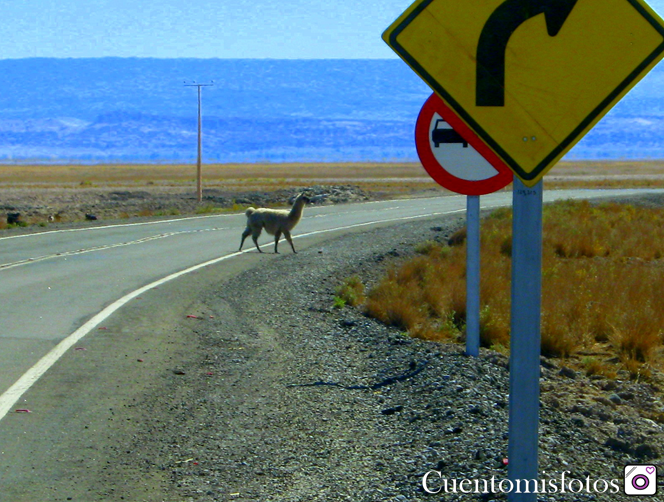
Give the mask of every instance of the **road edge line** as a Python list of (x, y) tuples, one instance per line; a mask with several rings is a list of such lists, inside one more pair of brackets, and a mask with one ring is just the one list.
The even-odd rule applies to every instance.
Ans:
[[(0, 396), (0, 422), (21, 398), (70, 348), (90, 332), (95, 327), (131, 300), (149, 290), (200, 269), (252, 251), (252, 248), (226, 255), (192, 266), (159, 279), (123, 296), (106, 307), (61, 341), (26, 372)], [(385, 223), (391, 223), (399, 221), (419, 219), (465, 212), (466, 208), (456, 210), (404, 217), (387, 220), (380, 220), (355, 224), (347, 226), (315, 231), (293, 236), (293, 239), (303, 238), (325, 233)], [(259, 247), (270, 247), (273, 243), (267, 243)]]

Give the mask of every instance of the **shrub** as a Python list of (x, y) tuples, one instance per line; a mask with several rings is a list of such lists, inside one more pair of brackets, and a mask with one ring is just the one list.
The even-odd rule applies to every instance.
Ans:
[[(637, 378), (645, 378), (664, 350), (664, 295), (659, 294), (664, 280), (664, 210), (613, 204), (593, 205), (587, 202), (564, 201), (544, 207), (542, 321), (542, 352), (547, 356), (570, 357), (582, 350), (593, 350), (598, 343), (618, 356), (624, 368)], [(453, 247), (443, 247), (429, 240), (416, 247), (417, 255), (397, 267), (391, 268), (380, 282), (367, 294), (366, 313), (384, 322), (408, 331), (413, 336), (436, 339), (457, 337), (465, 327), (465, 228), (450, 238)], [(481, 299), (480, 333), (482, 346), (508, 348), (510, 324), (511, 211), (500, 209), (484, 220), (481, 231)], [(588, 364), (588, 372), (613, 374), (598, 363)]]
[(355, 275), (344, 280), (335, 290), (337, 297), (344, 301), (344, 305), (347, 304), (351, 306), (356, 306), (361, 304), (365, 301), (364, 290), (364, 286), (359, 276)]
[(467, 236), (467, 228), (463, 227), (452, 234), (448, 241), (448, 246), (459, 246), (465, 243)]
[(335, 296), (333, 302), (333, 308), (342, 309), (346, 304), (345, 300), (337, 296)]
[(585, 369), (587, 375), (590, 376), (596, 375), (611, 379), (614, 379), (618, 376), (613, 366), (601, 361), (594, 357), (584, 357), (581, 362)]
[(205, 204), (207, 205), (200, 206), (195, 209), (195, 214), (209, 214), (217, 212), (217, 209), (214, 205), (210, 204)]
[(414, 251), (419, 254), (426, 255), (439, 251), (440, 245), (436, 242), (432, 240), (427, 240), (415, 246)]
[(577, 334), (570, 330), (569, 325), (559, 324), (555, 320), (547, 322), (543, 320), (541, 328), (541, 352), (544, 356), (551, 357), (558, 357), (565, 358), (571, 355), (580, 348), (579, 340)]

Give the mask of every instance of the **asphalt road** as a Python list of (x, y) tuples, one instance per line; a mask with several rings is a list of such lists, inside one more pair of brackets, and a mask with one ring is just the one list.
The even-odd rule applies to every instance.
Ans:
[[(244, 214), (193, 217), (143, 223), (92, 227), (83, 229), (63, 230), (0, 238), (0, 379), (0, 421), (15, 406), (21, 395), (88, 332), (99, 328), (108, 316), (136, 298), (143, 292), (208, 264), (235, 259), (245, 220)], [(299, 240), (326, 233), (357, 231), (372, 225), (388, 224), (411, 219), (465, 211), (466, 198), (461, 196), (437, 197), (306, 208), (303, 219), (294, 232), (296, 248)], [(545, 200), (565, 198), (630, 195), (644, 190), (577, 190), (545, 192)], [(487, 208), (511, 204), (511, 193), (504, 192), (481, 197), (481, 207)], [(273, 251), (271, 237), (264, 233), (260, 240), (268, 253)], [(253, 243), (247, 239), (244, 252), (256, 253)], [(281, 253), (290, 253), (290, 246), (283, 240), (280, 246)]]

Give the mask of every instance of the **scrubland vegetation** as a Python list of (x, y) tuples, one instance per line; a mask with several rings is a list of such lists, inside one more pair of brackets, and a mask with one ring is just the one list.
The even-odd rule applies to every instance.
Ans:
[[(202, 167), (205, 186), (214, 187), (222, 185), (229, 188), (237, 187), (244, 190), (250, 188), (261, 189), (267, 187), (290, 187), (314, 183), (349, 182), (361, 185), (365, 188), (383, 189), (396, 192), (406, 192), (415, 188), (438, 187), (428, 176), (419, 162), (332, 162), (328, 163), (276, 163), (206, 164)], [(0, 165), (0, 187), (57, 188), (90, 189), (104, 187), (183, 187), (195, 185), (195, 166), (188, 164), (10, 164)], [(557, 164), (547, 176), (547, 188), (601, 188), (664, 187), (664, 162), (657, 160), (643, 161), (564, 161)]]
[[(202, 214), (242, 210), (242, 206), (259, 204), (271, 207), (281, 204), (282, 196), (276, 200), (264, 200), (271, 194), (314, 187), (349, 186), (374, 200), (453, 194), (435, 183), (427, 174), (419, 162), (330, 162), (326, 163), (276, 163), (204, 164), (203, 169), (203, 202), (191, 198), (196, 192), (196, 169), (194, 165), (170, 163), (154, 164), (0, 164), (0, 198), (7, 211), (21, 212), (21, 222), (29, 226), (46, 226), (51, 222), (67, 224), (85, 220), (85, 214), (90, 213), (103, 220)], [(643, 161), (567, 161), (558, 163), (547, 175), (547, 189), (572, 188), (613, 188), (664, 187), (664, 160)], [(8, 228), (4, 216), (0, 213), (0, 231)]]
[[(547, 356), (567, 358), (573, 355), (588, 373), (615, 378), (617, 369), (625, 369), (635, 378), (649, 377), (651, 369), (660, 365), (664, 338), (664, 210), (610, 203), (595, 205), (585, 202), (566, 201), (547, 206), (544, 212), (542, 325), (542, 353)], [(368, 315), (405, 330), (413, 336), (434, 340), (459, 340), (463, 338), (465, 327), (465, 242), (462, 231), (450, 241), (460, 244), (449, 246), (445, 243), (425, 242), (418, 247), (416, 256), (390, 269), (378, 284), (368, 292), (364, 307)], [(510, 313), (511, 209), (500, 209), (482, 222), (481, 245), (481, 341), (483, 346), (505, 351), (509, 348)]]
[[(395, 162), (391, 163), (369, 162), (339, 162), (335, 163), (258, 163), (236, 164), (204, 164), (203, 169), (204, 187), (224, 187), (237, 190), (290, 188), (314, 183), (349, 182), (397, 191), (406, 191), (414, 187), (420, 188), (424, 185), (432, 188), (438, 186), (426, 173), (420, 164), (415, 162)], [(142, 164), (36, 165), (0, 165), (0, 187), (59, 188), (91, 189), (105, 187), (130, 187), (151, 188), (196, 186), (196, 165), (178, 164)]]

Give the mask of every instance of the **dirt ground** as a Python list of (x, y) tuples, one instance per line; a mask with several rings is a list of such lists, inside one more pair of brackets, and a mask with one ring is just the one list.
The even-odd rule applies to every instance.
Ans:
[[(464, 356), (462, 345), (417, 340), (365, 316), (359, 308), (334, 308), (335, 289), (343, 278), (358, 274), (371, 287), (387, 267), (408, 256), (422, 239), (447, 240), (464, 221), (457, 214), (405, 223), (336, 238), (320, 235), (301, 243), (297, 254), (247, 253), (239, 259), (151, 290), (116, 314), (80, 344), (87, 350), (69, 352), (47, 378), (39, 381), (24, 398), (32, 414), (10, 414), (4, 423), (12, 442), (2, 449), (21, 452), (0, 463), (0, 484), (7, 482), (0, 499), (14, 502), (55, 501), (337, 502), (504, 501), (506, 496), (491, 489), (476, 494), (448, 493), (431, 496), (423, 492), (422, 477), (432, 471), (449, 480), (506, 478), (508, 460), (508, 358), (485, 348), (478, 359)], [(560, 483), (561, 476), (589, 483), (600, 493), (541, 494), (539, 502), (628, 501), (628, 496), (607, 491), (609, 479), (622, 489), (624, 465), (660, 463), (664, 427), (649, 417), (662, 408), (661, 383), (589, 377), (566, 366), (569, 362), (542, 357), (540, 468), (543, 478)], [(69, 406), (52, 405), (54, 395), (68, 400)], [(436, 477), (430, 486), (435, 491), (441, 486)]]
[[(0, 496), (8, 500), (291, 501), (416, 501), (430, 499), (421, 489), (422, 474), (435, 469), (447, 478), (506, 476), (508, 363), (502, 355), (485, 350), (477, 361), (465, 357), (458, 346), (407, 339), (398, 331), (366, 318), (358, 309), (334, 309), (333, 297), (340, 278), (359, 273), (369, 284), (389, 262), (408, 255), (423, 238), (446, 238), (461, 223), (456, 217), (443, 221), (420, 221), (336, 240), (313, 242), (296, 255), (266, 256), (248, 253), (238, 266), (244, 268), (236, 278), (222, 267), (155, 291), (108, 322), (104, 330), (87, 339), (86, 351), (71, 352), (50, 381), (42, 380), (27, 397), (32, 407), (58, 393), (74, 396), (76, 405), (46, 414), (10, 415), (20, 462), (1, 466), (11, 487)], [(0, 223), (8, 212), (19, 212), (29, 227), (10, 228), (6, 232), (33, 231), (60, 225), (85, 225), (125, 218), (150, 218), (227, 210), (238, 211), (246, 205), (286, 205), (290, 196), (306, 188), (321, 205), (442, 191), (422, 180), (380, 181), (310, 179), (238, 182), (206, 186), (200, 204), (191, 184), (98, 181), (40, 185), (0, 183)], [(558, 361), (542, 359), (541, 468), (553, 476), (566, 471), (574, 479), (620, 479), (626, 464), (659, 463), (664, 428), (657, 419), (663, 411), (661, 383), (592, 379)], [(503, 494), (487, 493), (474, 498), (451, 496), (447, 500), (504, 500)], [(566, 499), (555, 495), (541, 500), (603, 500), (602, 496), (582, 498), (571, 493)], [(57, 433), (60, 440), (52, 443), (27, 430)], [(111, 357), (108, 347), (119, 345), (124, 349)], [(88, 388), (92, 379), (106, 383)], [(627, 500), (613, 493), (610, 500)], [(84, 221), (87, 213), (98, 221)]]
[[(163, 217), (242, 210), (246, 206), (285, 206), (295, 193), (306, 189), (321, 204), (431, 195), (447, 191), (434, 183), (419, 163), (353, 163), (321, 164), (225, 164), (203, 166), (202, 201), (197, 201), (197, 184), (195, 166), (181, 165), (0, 165), (0, 229), (6, 228), (8, 213), (19, 213), (21, 225), (33, 226), (34, 231), (53, 224), (78, 224), (87, 220), (105, 221), (122, 219)], [(618, 161), (608, 162), (559, 162), (544, 179), (546, 188), (620, 188), (664, 186), (664, 161)]]
[(434, 183), (418, 164), (375, 165), (371, 164), (318, 165), (280, 164), (276, 165), (241, 165), (205, 166), (205, 175), (202, 182), (202, 198), (198, 201), (197, 186), (191, 166), (107, 166), (0, 166), (0, 228), (6, 228), (9, 215), (19, 213), (20, 226), (46, 226), (59, 223), (69, 224), (92, 220), (96, 221), (201, 214), (241, 210), (248, 206), (267, 207), (287, 206), (294, 194), (304, 190), (319, 204), (339, 203), (436, 193), (444, 190)]

